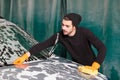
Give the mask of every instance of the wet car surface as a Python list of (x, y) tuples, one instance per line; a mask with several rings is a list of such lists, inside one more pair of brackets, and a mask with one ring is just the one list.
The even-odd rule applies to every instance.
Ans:
[(88, 80), (86, 79), (93, 80), (107, 80), (106, 76), (100, 73), (97, 76), (84, 74), (78, 71), (77, 68), (80, 64), (77, 63), (70, 60), (68, 60), (64, 58), (57, 56), (54, 54), (50, 57), (47, 56), (49, 52), (48, 48), (39, 53), (39, 57), (37, 56), (31, 56), (28, 61), (21, 65), (5, 65), (8, 64), (12, 64), (13, 60), (20, 56), (29, 49), (29, 48), (38, 43), (36, 40), (35, 40), (27, 33), (22, 29), (13, 23), (8, 21), (4, 19), (0, 19), (0, 66), (1, 64), (0, 71), (0, 80)]

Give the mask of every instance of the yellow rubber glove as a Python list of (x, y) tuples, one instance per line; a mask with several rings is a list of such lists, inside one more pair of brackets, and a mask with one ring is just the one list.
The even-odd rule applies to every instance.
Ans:
[(18, 64), (22, 64), (26, 59), (27, 61), (30, 55), (30, 53), (28, 52), (22, 55), (22, 56), (17, 58), (13, 63), (13, 64), (17, 65)]
[(78, 69), (79, 71), (87, 74), (93, 75), (97, 75), (98, 73), (98, 69), (100, 68), (100, 64), (96, 62), (93, 62), (92, 66), (79, 66)]

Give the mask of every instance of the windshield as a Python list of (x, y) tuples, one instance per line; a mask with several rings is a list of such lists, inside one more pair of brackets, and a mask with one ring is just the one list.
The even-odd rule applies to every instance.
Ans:
[[(34, 45), (38, 43), (37, 41), (32, 38), (34, 37), (32, 37), (26, 32), (22, 29), (16, 25), (10, 22), (5, 20), (6, 19), (0, 19), (0, 64), (3, 64), (4, 62), (8, 63), (12, 63), (14, 59), (15, 60), (18, 56), (20, 56), (26, 52), (28, 50)], [(48, 51), (47, 49), (40, 52), (40, 53), (35, 56), (31, 56), (28, 61), (35, 60), (39, 58), (39, 59), (43, 59), (47, 58)]]

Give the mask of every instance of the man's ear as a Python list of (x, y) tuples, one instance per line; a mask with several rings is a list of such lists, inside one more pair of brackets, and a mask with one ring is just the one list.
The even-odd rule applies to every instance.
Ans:
[(76, 29), (76, 26), (73, 25), (73, 28)]

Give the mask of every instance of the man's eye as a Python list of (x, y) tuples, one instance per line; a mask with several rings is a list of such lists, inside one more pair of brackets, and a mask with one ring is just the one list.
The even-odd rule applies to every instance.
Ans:
[(66, 25), (67, 28), (71, 27), (67, 25)]
[(62, 26), (66, 26), (68, 28), (71, 26), (67, 25), (61, 24)]

